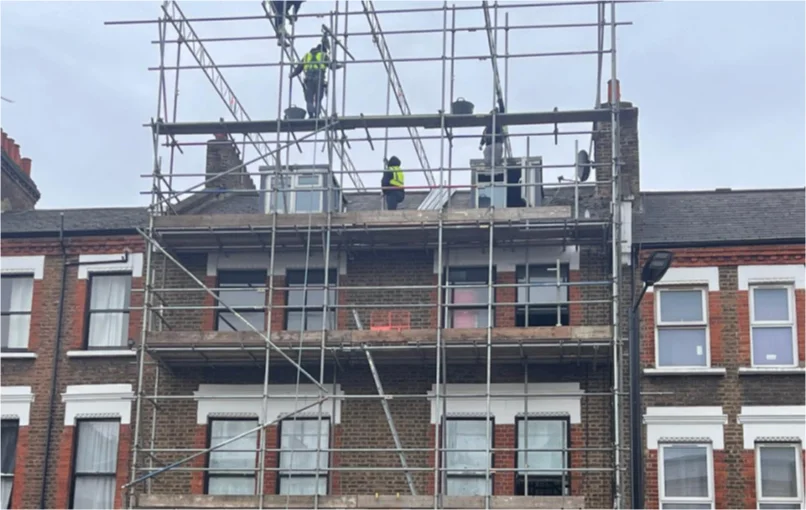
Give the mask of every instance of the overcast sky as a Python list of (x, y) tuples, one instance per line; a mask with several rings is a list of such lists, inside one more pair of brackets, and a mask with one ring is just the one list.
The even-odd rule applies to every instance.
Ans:
[[(676, 2), (661, 3), (620, 5), (616, 19), (633, 23), (618, 29), (618, 69), (623, 99), (638, 105), (642, 189), (662, 190), (804, 186), (806, 129), (804, 2)], [(43, 195), (38, 208), (145, 205), (150, 181), (139, 176), (151, 172), (152, 156), (150, 130), (142, 125), (156, 114), (158, 73), (147, 70), (159, 64), (156, 24), (105, 26), (104, 21), (157, 18), (162, 12), (157, 2), (58, 2), (4, 1), (0, 4), (2, 95), (15, 103), (2, 102), (2, 128), (21, 145), (22, 156), (33, 158), (32, 175)], [(507, 106), (513, 112), (592, 108), (596, 94), (596, 56), (511, 58), (508, 71)], [(252, 119), (275, 119), (278, 111), (279, 67), (222, 70)], [(387, 79), (381, 63), (352, 63), (337, 75), (337, 92), (341, 103), (342, 73), (347, 73), (346, 113), (385, 114)], [(596, 50), (596, 28), (510, 30), (509, 53), (516, 54)], [(201, 71), (197, 69), (180, 72), (178, 115), (179, 121), (211, 121), (231, 116)], [(433, 113), (441, 108), (442, 63), (400, 62), (396, 66), (413, 113)], [(455, 62), (454, 95), (475, 102), (477, 112), (490, 110), (493, 102), (491, 61), (468, 59)], [(503, 26), (508, 11), (510, 25), (596, 22), (596, 6), (577, 6), (505, 9), (502, 1), (497, 21)], [(280, 62), (280, 52), (272, 39), (243, 42), (205, 43), (217, 64)], [(406, 168), (420, 167), (410, 141), (376, 141), (374, 152), (366, 142), (353, 141), (350, 153), (357, 169), (378, 169), (385, 152), (398, 155)], [(390, 52), (397, 58), (442, 56), (442, 34), (387, 35)], [(543, 156), (545, 164), (570, 164), (576, 139), (586, 149), (590, 136), (561, 136), (556, 146), (552, 136), (532, 136), (528, 153)], [(200, 37), (265, 36), (273, 33), (267, 20), (194, 23)], [(180, 2), (187, 17), (258, 15), (262, 13), (259, 0), (244, 2)], [(442, 27), (444, 14), (440, 12), (381, 15), (381, 26), (387, 30)], [(472, 56), (488, 53), (485, 31), (457, 32), (455, 55)], [(204, 147), (186, 147), (175, 163), (176, 174), (204, 172)], [(480, 157), (477, 137), (457, 141), (453, 153), (453, 166), (468, 166), (468, 159)], [(369, 37), (351, 37), (346, 44), (356, 59), (378, 59), (378, 52)], [(292, 150), (293, 163), (325, 163), (327, 154), (306, 146), (303, 154)], [(482, 11), (457, 11), (456, 27), (483, 27)], [(327, 17), (300, 19), (296, 31), (312, 34), (331, 21)], [(432, 169), (441, 167), (440, 141), (424, 141)], [(326, 13), (335, 8), (335, 2), (308, 1), (302, 13)], [(363, 14), (349, 16), (349, 32), (367, 32), (367, 20)], [(526, 138), (512, 140), (515, 155), (526, 155)], [(512, 132), (548, 132), (553, 126), (511, 128)], [(401, 8), (401, 2), (375, 1), (377, 10)], [(560, 125), (560, 131), (589, 131), (590, 125)], [(200, 176), (176, 181), (184, 189), (200, 181)], [(314, 39), (298, 40), (297, 50), (303, 55)], [(362, 176), (367, 185), (378, 186), (380, 174)], [(552, 181), (569, 171), (547, 170), (545, 179)], [(287, 71), (283, 84), (283, 106), (289, 105)], [(176, 45), (169, 45), (167, 65), (174, 65)], [(295, 82), (291, 103), (304, 104)], [(196, 64), (183, 47), (182, 65)], [(445, 94), (450, 95), (450, 68), (446, 66)], [(605, 80), (610, 76), (610, 55), (605, 55)], [(181, 141), (204, 141), (209, 136), (185, 137)], [(348, 9), (357, 13), (361, 3), (352, 0)], [(497, 41), (502, 53), (505, 41), (503, 29)], [(170, 152), (161, 150), (166, 171)], [(167, 73), (171, 97), (174, 73)], [(403, 136), (405, 130), (390, 130), (390, 136)], [(466, 175), (456, 175), (453, 182), (467, 182)], [(421, 5), (441, 7), (439, 2), (416, 2)], [(473, 6), (479, 2), (457, 2), (456, 6)], [(354, 139), (364, 136), (359, 131), (347, 134)], [(400, 113), (393, 98), (390, 112)], [(339, 33), (344, 29), (344, 17), (339, 18)], [(274, 145), (277, 135), (264, 135)], [(425, 182), (412, 176), (407, 183)], [(461, 133), (476, 135), (478, 128)], [(441, 160), (448, 165), (447, 149)]]

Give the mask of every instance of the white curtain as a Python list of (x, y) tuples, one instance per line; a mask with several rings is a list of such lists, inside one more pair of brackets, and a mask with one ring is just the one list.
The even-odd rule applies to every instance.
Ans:
[(76, 477), (73, 501), (73, 508), (90, 509), (108, 509), (113, 508), (116, 485), (116, 470), (117, 466), (119, 422), (115, 421), (83, 421), (79, 423), (75, 470)]
[[(329, 445), (329, 420), (314, 420), (284, 420), (281, 425), (281, 450), (279, 466), (281, 470), (280, 494), (300, 495), (327, 494), (327, 483), (328, 452), (320, 450), (317, 463), (317, 449), (327, 449)], [(314, 474), (319, 470), (318, 485)]]
[[(457, 449), (475, 451), (446, 452), (446, 467), (448, 471), (448, 477), (446, 491), (448, 495), (484, 495), (487, 491), (484, 476), (473, 476), (485, 471), (490, 461), (487, 451), (487, 430), (488, 422), (483, 419), (477, 420), (448, 420), (446, 426), (447, 442), (446, 446), (448, 450)], [(451, 473), (451, 469), (462, 470)]]
[[(89, 346), (106, 348), (126, 346), (127, 342), (129, 316), (128, 312), (103, 312), (91, 313), (89, 323)], [(93, 276), (92, 283), (90, 305), (90, 311), (97, 310), (129, 310), (129, 297), (131, 286), (131, 277), (127, 275), (111, 275), (109, 276)]]
[[(566, 446), (567, 432), (565, 420), (523, 420), (518, 422), (518, 448), (527, 448), (525, 432), (528, 428), (528, 449), (560, 449)], [(553, 470), (529, 473), (530, 476), (543, 476), (562, 475), (565, 467), (565, 455), (563, 451), (541, 452), (530, 451), (527, 456), (525, 451), (518, 451), (518, 468), (524, 470), (527, 466), (532, 469)]]
[[(255, 493), (255, 468), (257, 459), (258, 437), (259, 432), (255, 431), (227, 444), (216, 450), (210, 452), (208, 486), (208, 494), (229, 495), (251, 495)], [(211, 445), (214, 446), (257, 427), (259, 423), (255, 420), (213, 420), (211, 427)]]
[(673, 447), (664, 447), (663, 453), (664, 461), (664, 478), (665, 496), (669, 498), (684, 497), (709, 497), (707, 458), (707, 448), (694, 446), (675, 446)]
[(795, 447), (784, 447), (764, 446), (760, 450), (762, 497), (789, 498), (796, 498), (798, 494), (797, 469), (797, 456)]
[(13, 477), (3, 477), (0, 487), (0, 497), (2, 505), (2, 509), (5, 510), (10, 507), (10, 501), (13, 482)]
[(4, 336), (4, 346), (13, 349), (24, 349), (28, 346), (33, 288), (33, 278), (9, 278), (4, 282), (3, 311), (14, 312), (28, 312), (24, 314), (15, 314), (4, 316), (5, 327)]

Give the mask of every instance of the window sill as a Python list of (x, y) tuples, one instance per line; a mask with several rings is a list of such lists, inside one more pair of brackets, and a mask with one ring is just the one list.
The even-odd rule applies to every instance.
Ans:
[(33, 359), (37, 358), (37, 354), (33, 352), (0, 352), (0, 359)]
[(120, 349), (118, 350), (73, 350), (67, 352), (67, 357), (72, 358), (119, 357), (132, 357), (136, 356), (136, 350)]
[(643, 369), (643, 374), (647, 376), (664, 376), (687, 375), (718, 376), (724, 376), (726, 373), (726, 369), (722, 367), (716, 367), (712, 368), (647, 368)]
[(739, 374), (750, 375), (773, 375), (780, 374), (791, 375), (789, 374), (798, 375), (806, 374), (806, 368), (800, 367), (738, 367)]

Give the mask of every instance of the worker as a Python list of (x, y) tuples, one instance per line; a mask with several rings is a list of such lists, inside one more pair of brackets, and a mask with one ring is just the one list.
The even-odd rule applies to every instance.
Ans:
[(402, 202), (405, 198), (404, 181), (404, 175), (400, 168), (401, 162), (396, 156), (392, 156), (386, 164), (386, 169), (383, 174), (381, 183), (387, 210), (396, 210), (398, 204)]
[(286, 31), (285, 22), (286, 18), (292, 26), (297, 20), (300, 7), (304, 0), (272, 0), (272, 4), (274, 12), (274, 23), (278, 37), (277, 42), (278, 46), (286, 45), (288, 44), (284, 36), (291, 35)]
[(329, 60), (329, 45), (327, 37), (323, 37), (321, 43), (306, 53), (301, 63), (296, 66), (290, 75), (291, 80), (304, 71), (305, 77), (303, 85), (306, 103), (308, 118), (318, 117), (321, 109), (321, 102), (327, 91), (327, 68), (340, 69), (343, 65)]
[[(479, 150), (484, 150), (484, 155), (485, 165), (489, 167), (500, 167), (502, 163), (506, 135), (498, 118), (494, 123), (493, 118), (497, 109), (493, 109), (490, 113), (491, 116), (482, 135), (480, 143)], [(504, 113), (504, 106), (503, 101), (499, 99), (498, 113)], [(493, 134), (493, 123), (495, 128)]]

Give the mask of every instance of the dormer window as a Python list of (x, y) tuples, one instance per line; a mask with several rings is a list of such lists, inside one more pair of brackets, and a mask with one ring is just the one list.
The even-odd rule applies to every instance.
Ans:
[(331, 187), (330, 200), (327, 193), (328, 185), (328, 172), (289, 172), (283, 175), (274, 175), (270, 177), (271, 189), (269, 193), (270, 203), (267, 213), (274, 212), (289, 214), (323, 213), (330, 209), (339, 211), (341, 193), (338, 185), (334, 180)]

